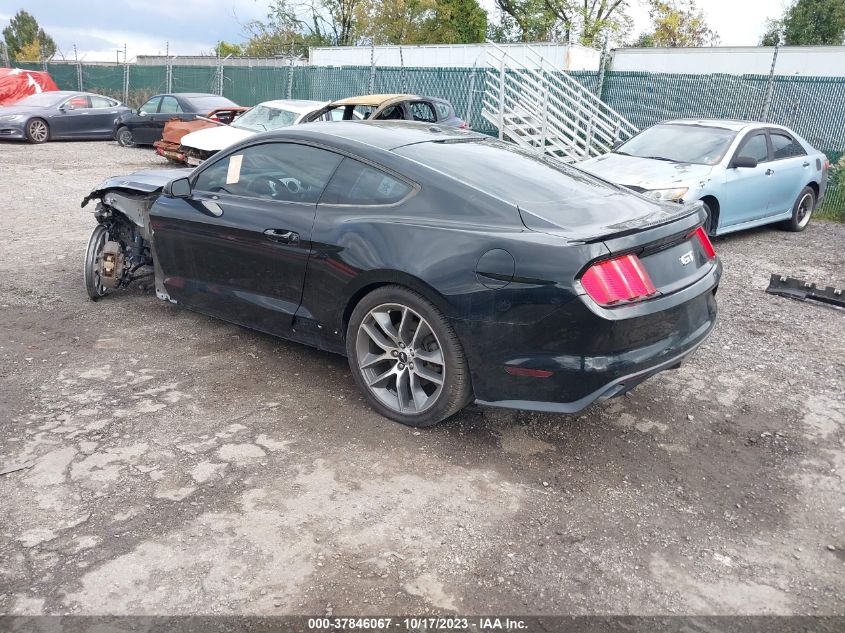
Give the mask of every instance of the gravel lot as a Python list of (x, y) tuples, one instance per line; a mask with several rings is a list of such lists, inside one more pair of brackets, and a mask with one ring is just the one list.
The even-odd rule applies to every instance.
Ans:
[(32, 467), (0, 476), (0, 613), (418, 614), (435, 612), (545, 614), (844, 614), (845, 597), (845, 311), (765, 295), (769, 274), (775, 271), (845, 286), (845, 225), (814, 221), (802, 235), (766, 228), (715, 241), (725, 266), (717, 331), (683, 368), (649, 380), (626, 397), (596, 405), (574, 417), (471, 407), (439, 428), (416, 431), (380, 418), (364, 406), (343, 359), (232, 326), (157, 300), (150, 291), (123, 292), (92, 304), (85, 295), (81, 276), (84, 247), (95, 220), (78, 202), (103, 177), (163, 164), (150, 150), (120, 148), (112, 143), (57, 143), (40, 146), (0, 144), (0, 469), (29, 461)]

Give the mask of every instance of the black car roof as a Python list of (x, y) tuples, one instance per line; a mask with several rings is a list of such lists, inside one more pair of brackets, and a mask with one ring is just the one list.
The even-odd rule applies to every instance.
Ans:
[(296, 139), (303, 140), (342, 140), (363, 143), (382, 150), (392, 150), (400, 147), (417, 143), (469, 140), (474, 138), (485, 139), (490, 137), (479, 133), (443, 125), (396, 120), (398, 121), (353, 121), (317, 122), (293, 126), (262, 134), (262, 138), (268, 140)]

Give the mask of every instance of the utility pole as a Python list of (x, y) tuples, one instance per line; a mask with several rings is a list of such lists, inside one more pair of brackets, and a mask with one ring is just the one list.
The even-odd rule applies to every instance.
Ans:
[(0, 41), (0, 46), (2, 46), (2, 56), (5, 67), (10, 67), (11, 65), (7, 46), (5, 41)]
[(376, 71), (375, 62), (375, 46), (374, 39), (371, 39), (371, 67), (368, 90), (368, 94), (373, 94), (374, 90), (375, 78)]

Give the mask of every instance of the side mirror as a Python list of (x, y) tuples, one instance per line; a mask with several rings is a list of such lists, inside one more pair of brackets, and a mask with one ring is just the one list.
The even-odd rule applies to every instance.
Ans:
[(735, 157), (731, 164), (731, 168), (755, 168), (759, 165), (757, 159), (750, 157), (743, 156)]
[(186, 176), (172, 181), (166, 184), (163, 189), (163, 194), (170, 197), (177, 198), (189, 198), (192, 193), (191, 185), (189, 180)]
[(146, 112), (139, 109), (138, 111), (138, 115), (141, 116), (146, 116), (147, 114)]

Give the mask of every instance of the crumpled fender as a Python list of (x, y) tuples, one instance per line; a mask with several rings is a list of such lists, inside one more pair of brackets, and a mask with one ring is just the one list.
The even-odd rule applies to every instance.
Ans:
[(81, 207), (85, 207), (92, 199), (101, 199), (108, 190), (119, 190), (131, 193), (150, 194), (158, 192), (170, 181), (188, 176), (194, 171), (190, 169), (168, 169), (139, 171), (125, 176), (119, 176), (108, 178), (95, 188), (82, 200)]

